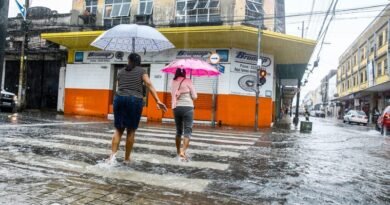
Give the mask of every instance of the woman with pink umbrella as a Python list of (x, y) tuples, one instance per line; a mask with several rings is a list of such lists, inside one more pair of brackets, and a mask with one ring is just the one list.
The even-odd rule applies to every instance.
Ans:
[[(182, 59), (176, 60), (171, 63), (162, 70), (163, 72), (175, 74), (174, 78), (172, 82), (171, 90), (172, 100), (172, 109), (173, 109), (176, 127), (176, 143), (177, 153), (179, 157), (185, 160), (188, 160), (188, 156), (186, 154), (187, 149), (189, 148), (190, 138), (192, 134), (193, 121), (194, 105), (193, 101), (197, 99), (197, 94), (191, 79), (185, 77), (188, 72), (192, 76), (215, 76), (220, 74), (220, 72), (212, 66), (206, 62), (198, 59), (188, 58), (190, 59)], [(181, 149), (181, 137), (184, 136), (183, 142), (183, 146)]]
[[(192, 133), (193, 120), (194, 106), (193, 100), (197, 100), (197, 94), (195, 90), (191, 79), (186, 78), (186, 71), (183, 69), (177, 69), (174, 78), (172, 82), (171, 90), (172, 100), (172, 108), (174, 112), (174, 116), (176, 127), (176, 143), (177, 153), (182, 159), (187, 160), (186, 150), (188, 149), (191, 135)], [(184, 136), (183, 143), (183, 148), (181, 148), (181, 137)]]

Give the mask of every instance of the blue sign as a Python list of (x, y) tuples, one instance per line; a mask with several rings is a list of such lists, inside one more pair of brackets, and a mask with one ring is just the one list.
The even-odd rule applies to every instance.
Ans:
[(26, 20), (26, 10), (24, 6), (20, 4), (17, 0), (15, 0), (17, 6), (24, 20)]
[(84, 52), (75, 52), (75, 62), (83, 62), (84, 58)]
[(220, 73), (225, 73), (225, 66), (224, 66), (220, 64), (215, 64), (217, 65), (214, 65)]
[(228, 62), (229, 60), (229, 50), (216, 50), (216, 52), (220, 57), (220, 62)]

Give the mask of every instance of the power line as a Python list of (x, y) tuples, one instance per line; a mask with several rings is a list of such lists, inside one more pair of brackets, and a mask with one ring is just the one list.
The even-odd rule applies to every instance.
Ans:
[[(317, 0), (312, 0), (311, 10), (310, 13), (307, 27), (309, 30), (311, 22), (311, 21), (313, 14), (314, 9), (316, 1)], [(306, 34), (307, 36), (307, 33)]]
[[(338, 0), (333, 0), (331, 5), (330, 8), (332, 8), (332, 15), (327, 25), (326, 26), (324, 31), (322, 35), (320, 32), (319, 36), (322, 40), (318, 51), (316, 61), (315, 59), (314, 64), (312, 68), (309, 73), (308, 73), (305, 81), (305, 85), (310, 75), (313, 71), (318, 65), (320, 54), (322, 50), (326, 37), (329, 27), (332, 21), (335, 17), (336, 13), (336, 9), (338, 2)], [(334, 1), (334, 5), (333, 3)]]

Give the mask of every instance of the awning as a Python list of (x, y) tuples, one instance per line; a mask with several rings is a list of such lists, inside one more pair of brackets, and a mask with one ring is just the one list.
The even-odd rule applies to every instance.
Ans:
[(363, 90), (348, 94), (349, 95), (342, 96), (335, 99), (336, 100), (341, 101), (345, 101), (352, 100), (356, 98), (360, 98), (365, 97), (371, 94), (372, 93), (382, 93), (388, 91), (390, 91), (390, 81), (388, 81), (383, 83), (382, 83), (368, 88)]
[[(177, 48), (239, 48), (253, 51), (257, 50), (258, 29), (246, 26), (198, 26), (196, 27), (180, 27), (158, 28)], [(315, 47), (316, 41), (305, 39), (289, 35), (264, 30), (262, 31), (261, 52), (274, 55), (275, 61), (279, 64), (307, 64)], [(71, 50), (97, 50), (89, 45), (91, 42), (104, 31), (82, 31), (80, 32), (48, 33), (41, 34), (42, 38), (66, 47)]]

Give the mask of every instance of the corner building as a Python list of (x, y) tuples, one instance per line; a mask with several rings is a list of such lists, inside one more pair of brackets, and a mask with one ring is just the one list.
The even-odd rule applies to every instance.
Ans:
[[(277, 118), (283, 96), (282, 86), (296, 86), (301, 79), (315, 45), (314, 41), (283, 34), (285, 30), (284, 18), (268, 18), (272, 16), (284, 16), (284, 1), (258, 0), (119, 0), (73, 0), (73, 23), (82, 29), (73, 32), (42, 34), (43, 38), (68, 48), (68, 60), (66, 68), (61, 74), (63, 104), (57, 108), (69, 114), (100, 116), (104, 117), (112, 113), (112, 103), (115, 92), (116, 72), (127, 63), (127, 53), (100, 51), (90, 46), (91, 42), (107, 29), (119, 24), (130, 23), (144, 24), (155, 27), (173, 43), (177, 48), (157, 53), (141, 52), (142, 62), (158, 92), (160, 99), (169, 106), (171, 101), (170, 90), (170, 83), (173, 76), (162, 73), (161, 68), (174, 59), (190, 57), (201, 58), (207, 61), (211, 53), (218, 53), (222, 60), (216, 67), (223, 73), (218, 77), (192, 77), (200, 98), (195, 103), (195, 120), (206, 121), (213, 120), (224, 125), (245, 126), (253, 126), (255, 115), (255, 96), (253, 88), (256, 77), (258, 26), (262, 26), (261, 35), (261, 57), (263, 61), (262, 67), (267, 70), (267, 83), (261, 87), (259, 110), (259, 127), (269, 127)], [(172, 110), (164, 114), (156, 109), (156, 105), (151, 96), (146, 95), (143, 115), (149, 121), (159, 121), (173, 118)]]

